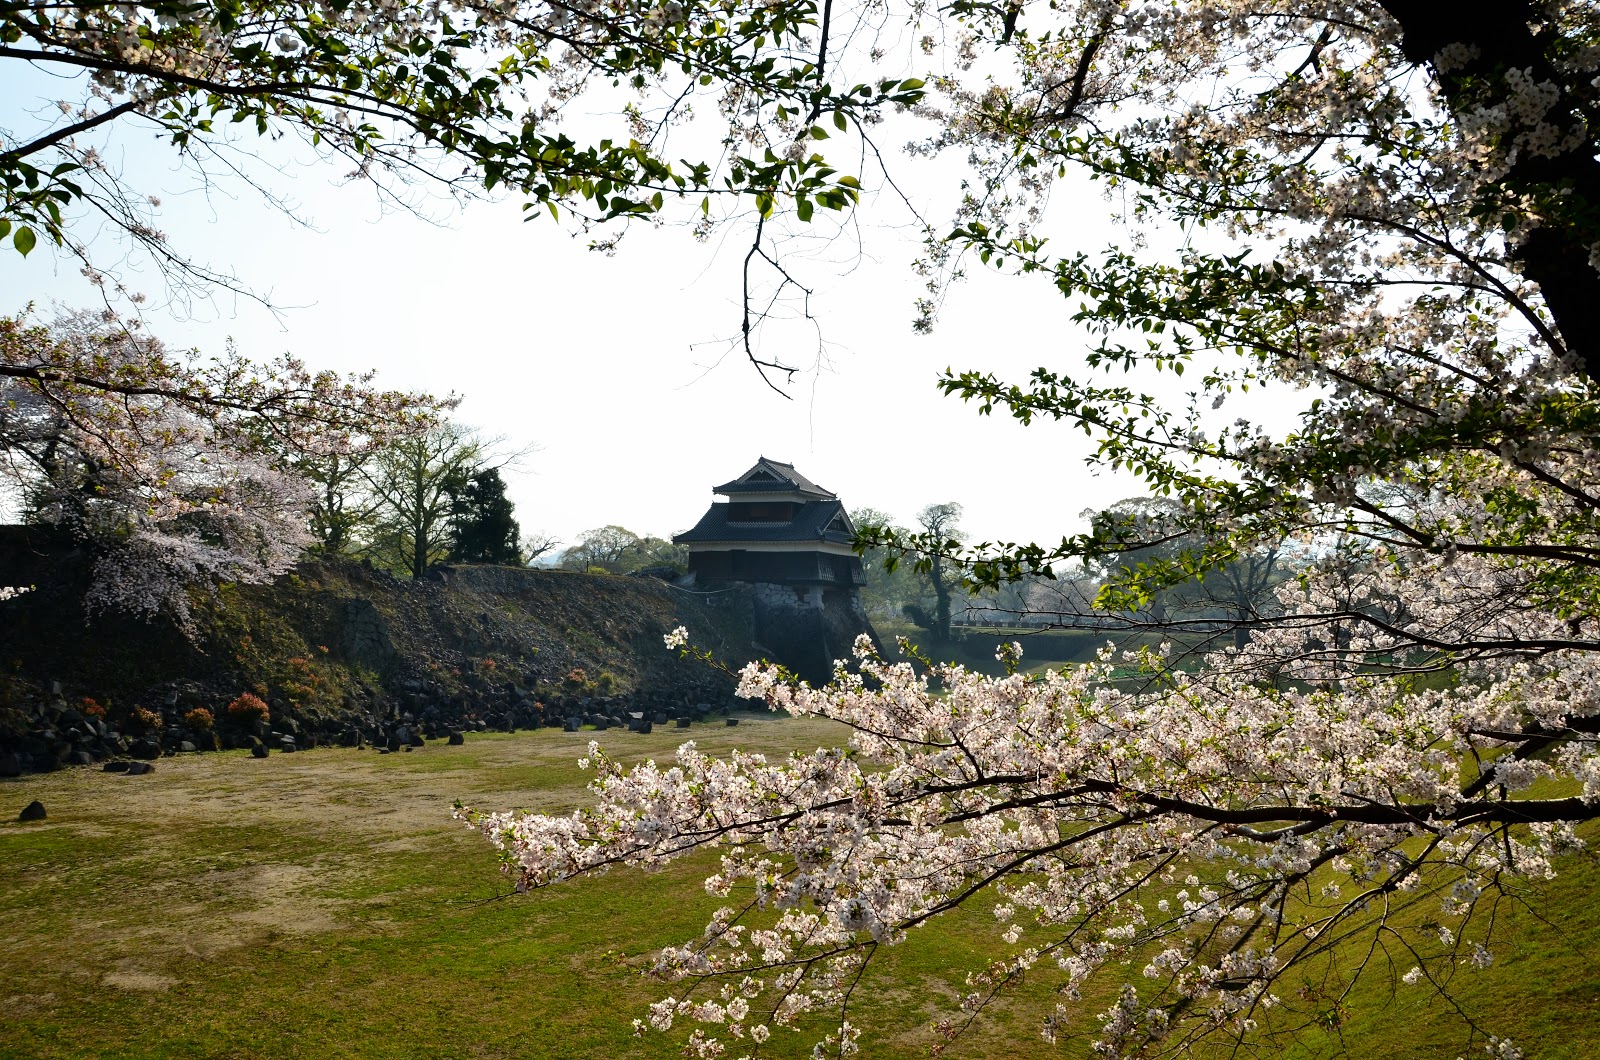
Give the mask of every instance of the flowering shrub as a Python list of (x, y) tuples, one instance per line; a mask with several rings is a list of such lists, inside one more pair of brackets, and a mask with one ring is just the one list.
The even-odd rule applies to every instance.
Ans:
[(211, 711), (203, 707), (197, 707), (185, 713), (183, 717), (186, 724), (195, 730), (206, 731), (212, 729), (214, 725), (214, 716)]
[(588, 686), (589, 680), (585, 670), (579, 667), (574, 667), (564, 676), (563, 683), (569, 690), (580, 690)]
[(228, 704), (226, 711), (231, 720), (244, 724), (252, 724), (271, 720), (268, 704), (259, 697), (250, 693), (243, 693)]
[(97, 701), (91, 697), (84, 697), (80, 702), (80, 708), (81, 712), (88, 716), (103, 719), (107, 713), (106, 708)]
[(160, 729), (164, 723), (160, 714), (140, 706), (135, 706), (130, 715), (130, 720), (136, 727), (146, 731), (152, 731)]

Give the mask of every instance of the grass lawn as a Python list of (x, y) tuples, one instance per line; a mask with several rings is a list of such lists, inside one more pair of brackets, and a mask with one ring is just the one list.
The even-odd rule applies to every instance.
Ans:
[[(567, 808), (586, 797), (574, 762), (592, 735), (545, 732), (473, 737), (465, 747), (432, 746), (407, 755), (328, 749), (258, 760), (231, 753), (166, 758), (145, 778), (78, 769), (0, 783), (0, 1057), (676, 1057), (679, 1035), (633, 1038), (630, 1021), (667, 990), (638, 971), (652, 948), (696, 935), (715, 904), (698, 885), (711, 862), (686, 863), (654, 876), (624, 871), (523, 896), (509, 895), (487, 843), (449, 818), (455, 798), (483, 807)], [(1591, 895), (1600, 873), (1587, 858), (1553, 883), (1549, 924), (1509, 913), (1513, 936), (1490, 971), (1467, 975), (1463, 996), (1492, 1030), (1518, 1039), (1533, 1057), (1600, 1057), (1600, 906)], [(993, 919), (978, 909), (957, 913), (884, 955), (861, 995), (865, 1057), (928, 1056), (933, 1019), (947, 1015), (965, 972), (998, 948)], [(1334, 1020), (1262, 1055), (1385, 1057), (1455, 1056), (1464, 1038), (1445, 1006), (1372, 987), (1358, 993)], [(951, 1057), (1083, 1056), (1083, 1040), (1052, 1050), (1037, 1037), (1038, 1019), (1053, 1006), (1052, 977), (1046, 973), (1025, 984), (943, 1055)], [(709, 751), (740, 747), (773, 751), (838, 742), (839, 730), (820, 722), (756, 717), (735, 728), (699, 727), (691, 734)], [(615, 754), (667, 757), (685, 734), (671, 729), (646, 736), (612, 731), (601, 736)], [(814, 1036), (778, 1034), (774, 1056), (804, 1056)], [(20, 825), (15, 814), (34, 797), (45, 802), (47, 821)]]

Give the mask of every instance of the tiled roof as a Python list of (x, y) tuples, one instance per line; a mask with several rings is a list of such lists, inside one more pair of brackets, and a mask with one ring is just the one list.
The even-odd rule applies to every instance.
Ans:
[(792, 465), (761, 457), (756, 464), (738, 478), (715, 488), (714, 493), (726, 495), (756, 492), (787, 492), (796, 491), (827, 499), (836, 499), (836, 495), (813, 482), (795, 470)]
[[(848, 544), (854, 534), (841, 502), (834, 499), (809, 502), (803, 505), (792, 521), (787, 523), (735, 522), (728, 520), (729, 504), (715, 502), (692, 529), (674, 536), (673, 541), (680, 544), (717, 541), (764, 543), (815, 541)], [(826, 529), (841, 515), (840, 523), (846, 529)]]

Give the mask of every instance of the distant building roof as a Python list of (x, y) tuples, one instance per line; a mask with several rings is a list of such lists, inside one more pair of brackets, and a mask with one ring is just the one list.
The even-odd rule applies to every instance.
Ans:
[(803, 504), (790, 522), (736, 522), (729, 519), (731, 504), (713, 503), (698, 523), (688, 531), (674, 536), (673, 541), (680, 544), (704, 542), (739, 542), (764, 543), (822, 541), (848, 545), (853, 538), (854, 529), (842, 504), (836, 499), (813, 501)]
[(724, 495), (751, 493), (775, 493), (798, 492), (818, 499), (837, 500), (836, 495), (811, 481), (795, 470), (792, 465), (772, 460), (763, 456), (746, 472), (734, 480), (714, 488), (714, 493)]

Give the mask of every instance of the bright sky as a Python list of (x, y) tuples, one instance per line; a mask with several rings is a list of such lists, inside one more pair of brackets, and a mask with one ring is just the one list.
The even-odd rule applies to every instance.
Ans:
[[(353, 372), (376, 367), (383, 385), (460, 394), (459, 418), (515, 448), (538, 447), (506, 473), (522, 526), (570, 542), (586, 529), (610, 523), (663, 536), (692, 526), (711, 499), (710, 487), (735, 476), (761, 455), (790, 462), (854, 507), (873, 506), (908, 522), (924, 504), (955, 500), (966, 506), (965, 528), (977, 539), (1052, 540), (1079, 527), (1079, 512), (1140, 492), (1132, 480), (1090, 476), (1083, 463), (1089, 439), (1063, 426), (984, 417), (935, 391), (940, 369), (982, 368), (1019, 381), (1035, 365), (1071, 369), (1082, 350), (1065, 301), (1043, 281), (974, 273), (951, 292), (934, 335), (915, 337), (910, 326), (921, 282), (908, 267), (919, 249), (904, 212), (883, 201), (863, 211), (860, 244), (843, 237), (794, 262), (799, 278), (815, 287), (811, 305), (827, 356), (817, 365), (817, 331), (805, 324), (774, 330), (764, 351), (808, 367), (782, 398), (768, 389), (728, 339), (738, 333), (738, 266), (747, 246), (734, 234), (699, 245), (686, 226), (633, 230), (612, 257), (586, 250), (587, 238), (545, 217), (525, 224), (517, 202), (474, 203), (458, 213), (431, 202), (438, 224), (381, 205), (370, 185), (340, 184), (341, 166), (274, 160), (266, 183), (295, 201), (314, 227), (298, 227), (236, 179), (205, 191), (150, 132), (127, 125), (110, 136), (105, 154), (143, 191), (161, 195), (160, 222), (175, 247), (235, 275), (281, 307), (277, 317), (252, 301), (221, 295), (208, 304), (162, 306), (163, 283), (150, 269), (124, 271), (129, 286), (153, 296), (146, 313), (150, 329), (174, 346), (218, 350), (228, 337), (257, 359), (289, 349), (313, 366)], [(7, 247), (0, 255), (1, 311), (99, 304), (74, 262), (42, 243), (25, 262)], [(1052, 212), (1073, 245), (1097, 249), (1124, 237), (1098, 193), (1057, 191)], [(926, 179), (929, 218), (944, 224), (949, 185)], [(250, 137), (239, 142), (254, 152), (277, 150)], [(917, 164), (900, 162), (915, 189)]]

